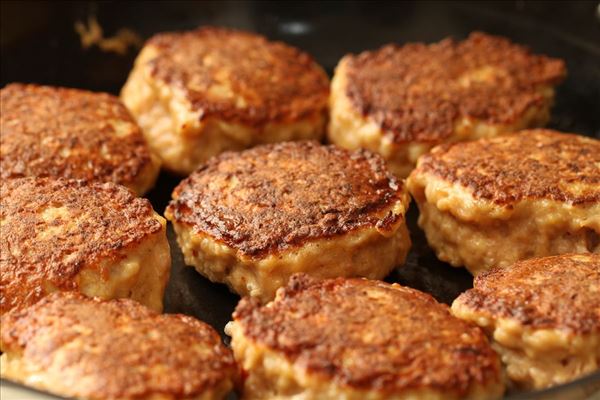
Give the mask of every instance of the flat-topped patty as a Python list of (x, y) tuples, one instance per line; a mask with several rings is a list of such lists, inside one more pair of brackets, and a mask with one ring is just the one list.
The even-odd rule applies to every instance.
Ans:
[(566, 330), (578, 334), (600, 333), (600, 255), (588, 254), (571, 254), (520, 261), (509, 267), (492, 269), (477, 276), (474, 282), (474, 288), (464, 293), (456, 300), (457, 304), (492, 318), (503, 318), (512, 319), (531, 329), (551, 329)]
[(178, 314), (159, 314), (130, 299), (106, 300), (87, 298), (77, 293), (54, 293), (26, 310), (15, 310), (2, 317), (1, 348), (3, 352), (3, 377), (19, 381), (63, 396), (94, 399), (127, 399), (158, 398), (173, 399), (206, 398), (199, 396), (214, 391), (216, 398), (223, 398), (231, 388), (237, 370), (231, 351), (222, 344), (220, 337), (210, 326), (191, 317)]
[(333, 146), (324, 146), (314, 142), (291, 142), (257, 147), (238, 153), (226, 153), (211, 160), (185, 180), (174, 190), (172, 201), (166, 212), (169, 219), (192, 226), (195, 232), (203, 232), (249, 256), (260, 256), (267, 252), (282, 250), (299, 245), (309, 240), (339, 235), (363, 227), (375, 227), (382, 231), (396, 225), (402, 214), (389, 211), (389, 217), (380, 213), (405, 199), (402, 183), (387, 171), (381, 157), (365, 150), (352, 152)]
[(388, 45), (378, 50), (346, 56), (343, 61), (347, 76), (346, 93), (351, 102), (360, 113), (373, 119), (390, 137), (393, 142), (400, 143), (413, 141), (428, 142), (440, 142), (452, 136), (458, 119), (466, 117), (492, 124), (508, 125), (517, 122), (532, 106), (540, 106), (546, 101), (542, 88), (552, 86), (563, 80), (566, 74), (565, 63), (561, 60), (533, 54), (526, 47), (515, 44), (504, 38), (476, 32), (463, 41), (448, 39), (430, 45), (415, 43), (402, 46)]
[(48, 178), (22, 178), (3, 180), (1, 186), (0, 224), (2, 232), (0, 243), (0, 309), (2, 313), (15, 307), (21, 307), (32, 304), (41, 298), (47, 290), (77, 290), (77, 276), (82, 269), (107, 267), (97, 272), (101, 275), (110, 275), (109, 264), (103, 265), (102, 261), (110, 260), (116, 262), (123, 252), (133, 248), (149, 237), (163, 230), (162, 219), (156, 215), (149, 201), (135, 196), (132, 192), (121, 186), (110, 183), (95, 183), (78, 180), (52, 180)]
[[(476, 386), (500, 384), (500, 366), (498, 358), (481, 330), (452, 316), (448, 308), (426, 294), (410, 288), (362, 279), (337, 279), (321, 281), (313, 280), (304, 275), (295, 275), (284, 289), (279, 291), (275, 300), (264, 307), (253, 299), (243, 298), (234, 312), (234, 330), (253, 346), (277, 353), (294, 365), (294, 370), (314, 374), (343, 387), (387, 393), (389, 395), (421, 390), (441, 391), (449, 396), (466, 396)], [(233, 344), (235, 353), (238, 337), (234, 333)]]
[(28, 176), (59, 177), (119, 183), (143, 193), (152, 185), (158, 170), (140, 129), (125, 107), (117, 97), (104, 93), (96, 93), (80, 90), (25, 84), (11, 84), (0, 90), (1, 105), (0, 126), (0, 174), (3, 179)]
[(564, 254), (562, 255), (531, 259), (514, 263), (503, 268), (494, 268), (477, 276), (474, 282), (474, 288), (463, 293), (453, 302), (451, 310), (455, 316), (478, 325), (494, 340), (492, 344), (506, 366), (506, 375), (512, 385), (527, 389), (541, 389), (566, 383), (600, 369), (600, 254)]
[(182, 90), (191, 105), (192, 111), (197, 111), (201, 120), (215, 117), (228, 121), (234, 121), (249, 125), (263, 124), (269, 122), (286, 122), (298, 120), (320, 108), (325, 108), (329, 89), (329, 80), (325, 73), (308, 54), (281, 42), (272, 42), (257, 34), (221, 28), (208, 27), (186, 32), (157, 34), (145, 44), (156, 49), (156, 55), (149, 61), (150, 75), (155, 79)]
[(547, 199), (576, 205), (581, 204), (592, 204), (600, 202), (600, 141), (582, 136), (541, 129), (527, 131), (495, 138), (484, 139), (472, 142), (441, 145), (420, 159), (418, 166), (413, 174), (430, 174), (452, 184), (456, 184), (469, 191), (474, 198), (493, 202), (498, 205), (506, 205), (529, 199)]

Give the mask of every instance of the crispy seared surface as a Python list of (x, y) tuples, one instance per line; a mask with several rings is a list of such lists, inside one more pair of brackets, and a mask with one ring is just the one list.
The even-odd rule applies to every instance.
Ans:
[(409, 288), (377, 281), (338, 278), (334, 280), (316, 281), (305, 275), (294, 275), (286, 288), (279, 292), (275, 300), (263, 307), (255, 299), (243, 298), (237, 307), (233, 317), (248, 339), (279, 353), (301, 368), (320, 375), (346, 386), (393, 392), (427, 387), (464, 396), (474, 384), (487, 384), (500, 379), (500, 365), (483, 332), (474, 326), (452, 317), (447, 306), (437, 303), (431, 296)]
[(316, 142), (291, 142), (257, 147), (238, 153), (226, 153), (211, 160), (185, 180), (175, 189), (172, 201), (166, 211), (167, 218), (193, 226), (196, 232), (204, 232), (249, 256), (261, 256), (267, 252), (282, 250), (301, 244), (308, 240), (342, 234), (360, 227), (377, 225), (378, 229), (385, 230), (393, 226), (402, 215), (390, 212), (389, 217), (383, 218), (377, 213), (402, 199), (402, 183), (388, 172), (381, 157), (365, 150), (352, 152), (333, 146), (323, 146)]
[(471, 142), (441, 145), (420, 159), (414, 174), (428, 173), (468, 189), (475, 198), (488, 200), (498, 205), (509, 205), (525, 199), (546, 199), (574, 204), (592, 204), (600, 201), (600, 141), (582, 136), (541, 129)]
[(269, 122), (289, 122), (299, 120), (319, 109), (325, 110), (329, 91), (329, 80), (325, 73), (308, 54), (280, 42), (271, 42), (257, 34), (220, 28), (209, 27), (187, 32), (158, 34), (149, 40), (147, 45), (158, 48), (158, 55), (148, 63), (152, 77), (184, 91), (194, 110), (200, 113), (200, 119), (215, 117), (225, 120), (239, 122), (250, 125), (260, 125)]
[(49, 380), (46, 384), (57, 382), (70, 391), (64, 395), (96, 399), (147, 398), (154, 394), (170, 395), (176, 398), (189, 398), (215, 388), (224, 380), (232, 380), (236, 372), (235, 362), (231, 353), (222, 343), (218, 334), (210, 326), (191, 317), (179, 314), (161, 315), (129, 299), (122, 299), (106, 301), (88, 298), (74, 292), (61, 292), (50, 295), (26, 310), (15, 310), (3, 316), (1, 336), (2, 351), (20, 355), (21, 360)]
[(123, 104), (114, 96), (103, 93), (94, 93), (81, 90), (22, 84), (11, 84), (0, 90), (1, 104), (0, 127), (0, 172), (2, 179), (29, 176), (59, 177), (103, 181), (110, 181), (129, 186), (153, 161), (141, 131)]
[(417, 43), (402, 46), (388, 45), (374, 51), (367, 51), (357, 55), (349, 55), (344, 58), (345, 70), (348, 75), (347, 94), (354, 106), (365, 116), (369, 116), (384, 129), (397, 144), (411, 141), (434, 142), (442, 141), (453, 134), (455, 121), (460, 117), (468, 117), (494, 124), (510, 124), (520, 119), (530, 107), (544, 103), (544, 96), (539, 89), (557, 84), (565, 78), (566, 69), (563, 61), (533, 54), (525, 47), (514, 44), (505, 38), (474, 32), (464, 42), (448, 39), (429, 45)]
[(161, 231), (162, 225), (154, 216), (153, 208), (148, 200), (139, 198), (124, 187), (110, 183), (87, 183), (83, 181), (42, 178), (21, 178), (1, 181), (1, 194), (0, 221), (2, 233), (0, 243), (0, 268), (2, 272), (0, 279), (0, 312), (3, 313), (15, 307), (23, 307), (34, 303), (44, 295), (42, 288), (50, 285), (63, 290), (76, 289), (75, 276), (84, 268), (94, 268), (98, 262), (117, 256), (118, 252), (140, 242), (149, 235)]
[(517, 262), (511, 267), (493, 269), (475, 277), (474, 288), (462, 294), (456, 301), (462, 306), (495, 318), (508, 318), (513, 319), (530, 328), (568, 330), (578, 334), (600, 333), (600, 255), (587, 254), (564, 255), (533, 259)]

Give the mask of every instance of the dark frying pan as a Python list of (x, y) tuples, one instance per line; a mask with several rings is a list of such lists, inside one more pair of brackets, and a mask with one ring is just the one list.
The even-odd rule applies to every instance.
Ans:
[[(84, 49), (74, 27), (78, 21), (88, 27), (88, 18), (94, 17), (103, 29), (104, 37), (110, 37), (125, 27), (144, 39), (159, 31), (188, 29), (203, 25), (222, 25), (255, 31), (297, 46), (309, 52), (331, 73), (337, 62), (344, 54), (375, 48), (387, 42), (436, 41), (447, 36), (462, 38), (475, 29), (502, 35), (531, 47), (534, 51), (566, 59), (570, 76), (559, 89), (550, 127), (600, 138), (600, 4), (593, 1), (547, 2), (508, 1), (504, 2), (398, 2), (394, 3), (364, 2), (181, 2), (96, 2), (16, 2), (2, 1), (1, 6), (0, 44), (1, 48), (1, 85), (16, 81), (58, 85), (118, 93), (127, 76), (138, 49), (134, 43), (122, 53), (103, 50), (96, 46)], [(168, 229), (174, 267), (166, 295), (164, 311), (190, 314), (211, 324), (228, 340), (222, 331), (239, 299), (222, 285), (212, 284), (185, 265), (171, 229)], [(387, 279), (431, 293), (439, 300), (448, 303), (473, 284), (471, 276), (462, 269), (455, 269), (438, 261), (425, 242), (423, 234), (416, 225), (417, 213), (413, 205), (408, 218), (414, 244), (406, 265), (395, 270)], [(509, 399), (600, 399), (600, 371), (571, 383), (539, 392), (508, 394)], [(156, 188), (147, 195), (158, 212), (163, 211), (179, 178), (161, 173)], [(16, 391), (20, 399), (31, 399), (40, 394), (3, 380), (2, 389)]]

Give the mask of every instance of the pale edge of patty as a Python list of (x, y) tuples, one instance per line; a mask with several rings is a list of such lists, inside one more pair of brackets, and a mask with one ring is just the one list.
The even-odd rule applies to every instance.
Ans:
[[(161, 230), (145, 238), (133, 247), (128, 247), (116, 254), (112, 254), (90, 267), (83, 268), (75, 278), (80, 292), (89, 297), (99, 297), (104, 299), (121, 298), (130, 298), (156, 311), (161, 312), (163, 308), (163, 296), (169, 278), (171, 265), (170, 249), (166, 236), (166, 220), (155, 213), (153, 217), (163, 225)], [(49, 286), (44, 289), (48, 294), (57, 290)], [(107, 276), (103, 271), (108, 271)]]
[(600, 253), (600, 247), (595, 240), (600, 234), (600, 204), (577, 206), (545, 199), (519, 201), (509, 208), (496, 205), (492, 202), (474, 198), (468, 189), (453, 184), (427, 173), (414, 173), (407, 179), (407, 186), (420, 210), (419, 225), (425, 232), (429, 244), (435, 251), (439, 259), (447, 262), (456, 267), (465, 266), (474, 276), (494, 266), (506, 267), (521, 259), (569, 253)]
[[(61, 377), (46, 370), (41, 370), (37, 367), (26, 362), (22, 354), (15, 352), (5, 352), (0, 357), (0, 376), (5, 379), (20, 383), (24, 385), (61, 396), (63, 396), (67, 393), (72, 393), (73, 387), (65, 387)], [(220, 400), (225, 398), (232, 390), (234, 385), (231, 380), (224, 380), (216, 386), (196, 396), (188, 397), (184, 399), (170, 395), (162, 394), (154, 394), (147, 399), (152, 400)]]
[[(0, 375), (3, 378), (58, 395), (58, 396), (77, 397), (78, 387), (69, 386), (65, 386), (65, 380), (60, 369), (52, 368), (44, 368), (30, 361), (22, 352), (13, 350), (11, 351), (5, 351), (0, 358)], [(205, 400), (222, 399), (234, 389), (234, 383), (232, 379), (223, 379), (212, 387), (195, 396), (185, 397), (186, 400)], [(66, 346), (59, 348), (52, 354), (52, 358), (60, 360), (63, 349), (69, 351), (69, 347), (78, 346), (86, 346), (79, 339), (69, 342)], [(176, 400), (182, 398), (167, 394), (154, 393), (149, 397), (143, 397), (155, 400)], [(110, 374), (110, 370), (105, 372)], [(81, 381), (85, 381), (85, 376)], [(84, 382), (81, 386), (85, 386)]]
[(151, 189), (153, 188), (157, 180), (160, 170), (161, 166), (161, 162), (159, 156), (148, 146), (151, 160), (149, 164), (140, 172), (134, 181), (130, 183), (125, 185), (125, 186), (131, 190), (139, 196), (143, 196), (145, 194)]
[(194, 232), (193, 227), (176, 221), (167, 215), (172, 222), (176, 233), (178, 243), (182, 250), (186, 264), (194, 266), (198, 272), (212, 281), (227, 284), (231, 290), (243, 296), (247, 295), (258, 298), (263, 302), (273, 299), (278, 288), (284, 286), (293, 274), (303, 272), (317, 278), (348, 277), (366, 277), (372, 279), (382, 279), (395, 267), (404, 263), (411, 243), (404, 216), (409, 200), (407, 193), (404, 198), (381, 212), (382, 219), (391, 209), (395, 215), (403, 215), (391, 230), (383, 232), (373, 226), (359, 229), (335, 237), (312, 240), (296, 248), (280, 252), (271, 253), (263, 257), (254, 259), (240, 254), (234, 249), (201, 232)]
[[(348, 149), (365, 148), (378, 153), (383, 156), (389, 169), (397, 176), (401, 178), (407, 177), (415, 166), (419, 156), (426, 153), (438, 143), (414, 141), (400, 144), (393, 142), (392, 135), (388, 135), (371, 117), (362, 115), (353, 105), (347, 95), (346, 84), (347, 80), (346, 67), (347, 59), (342, 59), (336, 69), (332, 82), (330, 98), (330, 119), (328, 129), (328, 137), (330, 142)], [(545, 126), (550, 117), (550, 110), (554, 100), (554, 88), (550, 86), (545, 86), (539, 89), (545, 100), (542, 105), (532, 107), (516, 122), (508, 125), (494, 124), (464, 116), (457, 119), (454, 125), (454, 134), (447, 142), (463, 141), (495, 136), (528, 128)]]
[(600, 367), (600, 335), (596, 334), (581, 335), (558, 329), (535, 329), (524, 326), (516, 320), (508, 318), (495, 318), (483, 312), (478, 312), (463, 304), (459, 297), (452, 305), (451, 311), (457, 317), (474, 323), (481, 327), (493, 339), (492, 346), (500, 355), (506, 367), (507, 376), (515, 386), (530, 389), (540, 389), (568, 382), (594, 371)]
[(397, 394), (382, 392), (375, 390), (361, 390), (356, 388), (340, 385), (317, 374), (308, 372), (298, 363), (293, 363), (284, 356), (246, 337), (239, 322), (232, 321), (226, 327), (226, 332), (232, 339), (231, 344), (234, 355), (241, 368), (249, 373), (244, 382), (244, 399), (251, 400), (268, 399), (291, 399), (300, 398), (308, 400), (344, 399), (349, 400), (449, 400), (458, 399), (495, 399), (500, 396), (504, 388), (502, 382), (492, 385), (474, 385), (465, 397), (454, 396), (450, 393), (438, 391), (430, 388), (425, 388), (409, 390)]
[(121, 93), (121, 98), (141, 127), (151, 148), (162, 160), (164, 168), (180, 174), (190, 174), (201, 164), (210, 158), (227, 150), (240, 150), (260, 144), (297, 140), (320, 140), (325, 130), (326, 115), (320, 110), (302, 120), (289, 123), (269, 123), (265, 126), (253, 127), (216, 118), (201, 119), (198, 111), (193, 111), (190, 102), (186, 99), (183, 91), (156, 80), (150, 76), (150, 71), (147, 64), (160, 51), (153, 46), (146, 46), (137, 58), (135, 65)]

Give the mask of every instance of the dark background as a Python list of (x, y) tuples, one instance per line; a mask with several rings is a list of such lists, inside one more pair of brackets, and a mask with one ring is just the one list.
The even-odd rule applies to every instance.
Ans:
[(252, 30), (297, 46), (309, 52), (331, 73), (338, 60), (346, 53), (375, 48), (387, 42), (436, 41), (448, 36), (463, 37), (475, 29), (502, 35), (531, 47), (534, 51), (566, 59), (570, 76), (559, 90), (552, 127), (600, 137), (600, 24), (598, 2), (590, 1), (414, 2), (242, 2), (232, 1), (210, 2), (139, 2), (117, 1), (93, 2), (25, 2), (1, 1), (1, 85), (15, 81), (43, 83), (107, 91), (117, 93), (124, 82), (138, 49), (133, 48), (125, 55), (101, 52), (97, 47), (83, 50), (74, 28), (75, 21), (86, 21), (89, 16), (96, 16), (106, 35), (111, 37), (119, 28), (130, 28), (145, 39), (158, 31), (188, 29), (207, 24), (227, 26)]
[[(15, 81), (66, 86), (118, 93), (126, 79), (139, 48), (132, 47), (124, 55), (103, 51), (96, 47), (83, 49), (74, 27), (77, 21), (85, 22), (94, 15), (104, 30), (104, 37), (112, 36), (121, 28), (132, 29), (144, 39), (159, 31), (192, 29), (200, 25), (219, 25), (255, 31), (307, 50), (331, 74), (338, 60), (346, 53), (376, 48), (388, 42), (437, 41), (448, 36), (463, 38), (475, 29), (506, 36), (517, 42), (528, 45), (536, 52), (566, 59), (569, 74), (567, 80), (559, 87), (550, 127), (600, 138), (600, 5), (594, 1), (544, 2), (540, 1), (466, 2), (215, 2), (129, 2), (125, 1), (31, 2), (1, 1), (0, 6), (1, 87)], [(222, 285), (212, 284), (184, 264), (181, 254), (169, 227), (173, 264), (172, 275), (165, 298), (165, 311), (190, 314), (210, 323), (223, 335), (223, 330), (238, 299)], [(448, 303), (471, 285), (472, 277), (463, 269), (455, 269), (437, 260), (416, 224), (417, 212), (413, 204), (408, 216), (413, 246), (405, 266), (395, 270), (387, 279), (431, 293), (439, 300)], [(580, 399), (600, 388), (600, 372), (579, 382), (536, 394), (521, 395), (517, 398), (556, 399)], [(155, 189), (147, 195), (157, 211), (162, 213), (179, 178), (162, 172)]]

